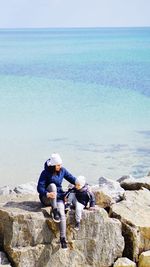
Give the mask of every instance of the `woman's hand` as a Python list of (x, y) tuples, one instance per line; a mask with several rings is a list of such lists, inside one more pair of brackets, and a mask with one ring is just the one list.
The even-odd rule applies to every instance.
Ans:
[(46, 198), (51, 198), (52, 199), (56, 198), (56, 193), (54, 192), (47, 192), (46, 196), (48, 197)]
[(66, 196), (64, 198), (64, 202), (67, 203), (67, 199), (68, 200)]

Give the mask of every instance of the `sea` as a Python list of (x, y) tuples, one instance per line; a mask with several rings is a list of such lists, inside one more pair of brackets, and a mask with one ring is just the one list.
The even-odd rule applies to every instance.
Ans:
[(146, 175), (150, 170), (150, 27), (144, 28), (63, 28), (29, 29), (0, 29), (0, 185), (16, 185), (38, 180), (39, 176), (43, 169), (45, 161), (50, 158), (51, 153), (56, 152), (61, 155), (64, 167), (75, 176), (84, 175), (89, 184), (97, 184), (100, 176), (115, 180), (124, 175), (131, 175), (137, 179)]

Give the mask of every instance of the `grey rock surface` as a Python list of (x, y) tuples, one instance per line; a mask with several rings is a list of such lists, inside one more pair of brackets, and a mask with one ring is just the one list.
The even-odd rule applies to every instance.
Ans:
[(137, 261), (138, 261), (138, 257), (141, 252), (145, 251), (150, 250), (150, 191), (144, 188), (142, 190), (134, 191), (126, 191), (125, 193), (125, 197), (126, 199), (118, 203), (112, 205), (110, 209), (110, 216), (116, 218), (118, 218), (122, 223), (123, 234), (125, 239), (125, 246), (124, 255), (132, 260)]
[(149, 251), (143, 252), (141, 254), (139, 258), (139, 260), (138, 267), (149, 267), (150, 265), (150, 249)]
[(8, 186), (2, 186), (4, 187), (0, 187), (0, 195), (7, 195), (11, 193), (12, 193), (13, 190)]
[(142, 188), (142, 187), (146, 188), (150, 190), (150, 176), (146, 176), (141, 178), (138, 178), (134, 179), (136, 178), (129, 176), (124, 177), (126, 176), (119, 178), (118, 181), (119, 182), (120, 182), (121, 187), (125, 189), (126, 190), (138, 190)]
[(30, 182), (16, 186), (14, 189), (14, 193), (15, 192), (18, 194), (36, 194), (37, 192), (37, 183), (32, 181)]
[(125, 257), (124, 257), (117, 259), (117, 260), (113, 266), (114, 267), (136, 267), (136, 263)]
[(76, 232), (73, 227), (74, 225), (74, 211), (71, 211), (67, 219), (67, 226), (68, 250), (64, 251), (60, 249), (58, 224), (54, 223), (48, 214), (44, 209), (41, 209), (41, 205), (38, 199), (38, 195), (22, 195), (21, 194), (11, 197), (7, 200), (0, 197), (0, 235), (1, 245), (13, 263), (17, 267), (49, 267), (47, 266), (82, 267), (87, 266), (108, 267), (112, 265), (117, 257), (121, 257), (124, 247), (124, 240), (121, 229), (121, 223), (117, 220), (109, 217), (107, 213), (104, 209), (99, 208), (95, 211), (84, 210), (80, 231)]
[(97, 185), (91, 186), (91, 189), (95, 196), (96, 200), (96, 204), (104, 208), (108, 207), (112, 204), (117, 202), (123, 199), (124, 197), (124, 189), (120, 186), (119, 182), (113, 181), (113, 180), (102, 177), (100, 177), (99, 180), (99, 185)]

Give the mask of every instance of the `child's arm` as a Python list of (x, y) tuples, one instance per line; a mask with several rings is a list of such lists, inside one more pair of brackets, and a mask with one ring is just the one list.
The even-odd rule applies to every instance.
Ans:
[(89, 202), (91, 210), (93, 208), (95, 208), (95, 197), (93, 193), (89, 187), (88, 188)]
[(68, 198), (71, 192), (72, 194), (74, 191), (74, 187), (75, 189), (74, 185), (73, 188), (70, 188), (66, 191), (64, 196), (66, 197), (64, 198)]
[(90, 208), (93, 207), (95, 207), (95, 197), (93, 193), (94, 192), (90, 192)]

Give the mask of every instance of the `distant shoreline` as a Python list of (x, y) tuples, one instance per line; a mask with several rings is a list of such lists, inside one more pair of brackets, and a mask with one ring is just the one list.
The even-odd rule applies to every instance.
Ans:
[(0, 28), (0, 32), (2, 30), (54, 30), (58, 29), (58, 30), (60, 29), (65, 30), (69, 29), (73, 30), (73, 29), (77, 30), (82, 29), (80, 30), (85, 29), (137, 29), (135, 28), (140, 29), (150, 28), (150, 26), (112, 26), (106, 27), (108, 26), (104, 26), (102, 27), (35, 27), (31, 28), (33, 27), (28, 28), (24, 27), (20, 27), (14, 28), (16, 27), (8, 28)]

